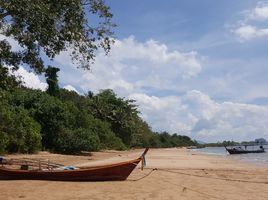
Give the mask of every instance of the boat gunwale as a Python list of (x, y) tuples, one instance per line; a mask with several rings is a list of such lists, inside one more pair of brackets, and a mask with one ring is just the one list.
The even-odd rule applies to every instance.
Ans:
[(91, 171), (101, 169), (116, 167), (129, 164), (133, 164), (136, 165), (135, 162), (140, 162), (142, 158), (143, 157), (140, 157), (135, 159), (121, 162), (112, 164), (108, 164), (96, 166), (81, 167), (81, 168), (70, 170), (59, 169), (53, 170), (38, 170), (40, 169), (34, 170), (30, 170), (12, 169), (8, 168), (1, 166), (0, 165), (0, 170), (5, 171), (15, 172), (19, 172), (23, 173), (24, 172), (28, 173), (33, 172), (45, 173), (58, 172), (70, 173), (71, 172), (87, 171)]

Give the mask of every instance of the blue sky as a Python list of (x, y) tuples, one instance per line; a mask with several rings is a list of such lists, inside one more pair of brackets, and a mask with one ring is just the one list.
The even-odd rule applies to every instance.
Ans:
[[(155, 131), (167, 131), (174, 133), (185, 134), (202, 141), (215, 142), (225, 140), (251, 140), (261, 137), (268, 139), (268, 77), (268, 1), (244, 0), (227, 0), (223, 1), (207, 0), (169, 0), (165, 1), (153, 0), (136, 1), (130, 0), (113, 0), (107, 1), (114, 15), (114, 21), (118, 26), (115, 30), (116, 41), (108, 57), (99, 52), (95, 63), (90, 72), (77, 69), (70, 59), (68, 52), (64, 52), (55, 58), (54, 63), (61, 68), (59, 80), (61, 86), (84, 93), (90, 90), (97, 92), (101, 89), (111, 88), (120, 96), (137, 100), (140, 107), (141, 115)], [(20, 72), (25, 78), (25, 84), (30, 87), (45, 88), (44, 79), (26, 71), (22, 68)]]
[[(196, 51), (200, 57), (209, 57), (205, 62), (204, 69), (196, 80), (191, 81), (192, 87), (202, 88), (199, 83), (203, 79), (207, 79), (208, 74), (214, 77), (235, 73), (239, 74), (243, 73), (246, 77), (245, 82), (255, 82), (259, 84), (265, 83), (265, 76), (263, 76), (264, 82), (260, 81), (260, 76), (266, 73), (265, 66), (267, 63), (267, 46), (268, 42), (267, 37), (255, 38), (257, 39), (241, 42), (239, 39), (232, 31), (239, 26), (240, 21), (245, 20), (246, 16), (245, 12), (254, 10), (258, 5), (258, 3), (265, 3), (265, 1), (247, 0), (232, 0), (226, 1), (204, 0), (199, 1), (193, 0), (175, 0), (163, 1), (147, 0), (137, 4), (137, 1), (129, 0), (123, 2), (118, 0), (108, 2), (114, 15), (114, 20), (118, 25), (115, 34), (118, 40), (123, 39), (133, 35), (137, 41), (142, 42), (152, 39), (168, 46), (170, 50), (189, 51)], [(214, 98), (221, 99), (229, 98), (244, 102), (254, 102), (254, 99), (242, 99), (232, 96), (226, 97), (228, 94), (218, 94), (213, 96)], [(267, 103), (257, 99), (255, 103)], [(260, 22), (255, 20), (253, 24)], [(253, 72), (250, 68), (256, 68)], [(256, 73), (250, 77), (250, 73)]]

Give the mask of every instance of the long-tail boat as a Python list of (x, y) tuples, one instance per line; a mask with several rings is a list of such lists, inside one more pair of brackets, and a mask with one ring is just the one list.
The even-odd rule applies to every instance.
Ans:
[(142, 155), (136, 159), (128, 161), (116, 163), (93, 167), (89, 167), (77, 168), (67, 170), (61, 169), (27, 169), (28, 167), (24, 165), (21, 166), (21, 169), (14, 169), (5, 167), (5, 163), (3, 159), (0, 159), (0, 165), (2, 162), (2, 167), (0, 167), (0, 180), (43, 180), (66, 181), (117, 181), (126, 180), (127, 178), (139, 163), (142, 160), (142, 169), (145, 162), (145, 156), (149, 148), (146, 148)]
[(239, 154), (256, 153), (264, 153), (265, 151), (265, 150), (262, 145), (250, 144), (242, 144), (240, 145), (228, 147), (225, 147), (225, 148), (228, 152), (230, 154)]

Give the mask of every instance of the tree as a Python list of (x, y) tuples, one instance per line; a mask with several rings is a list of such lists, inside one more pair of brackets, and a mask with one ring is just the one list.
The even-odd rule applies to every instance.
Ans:
[[(9, 65), (16, 69), (21, 64), (26, 64), (39, 73), (43, 72), (45, 65), (41, 53), (43, 52), (49, 59), (53, 59), (56, 55), (63, 51), (71, 49), (71, 54), (73, 61), (77, 61), (80, 67), (86, 69), (90, 69), (90, 65), (93, 61), (97, 49), (102, 48), (106, 53), (109, 52), (111, 44), (113, 43), (112, 35), (113, 35), (112, 29), (115, 25), (111, 21), (113, 16), (108, 7), (103, 0), (17, 0), (0, 0), (0, 33), (17, 41), (21, 48), (20, 50), (12, 51), (10, 43), (6, 40), (0, 41), (0, 68), (5, 68)], [(91, 20), (89, 24), (88, 16)]]
[(2, 67), (1, 66), (1, 62), (0, 64), (0, 88), (6, 90), (12, 90), (20, 85), (20, 82), (14, 75), (10, 74), (8, 68)]
[(165, 131), (159, 134), (159, 138), (161, 143), (161, 147), (166, 148), (172, 147), (171, 140), (171, 135), (167, 132)]
[(82, 151), (95, 151), (99, 150), (100, 142), (98, 135), (90, 130), (81, 128), (74, 130), (70, 130), (63, 128), (59, 133), (56, 138), (55, 145), (55, 150), (59, 152), (66, 153), (78, 153)]
[(44, 148), (53, 149), (54, 145), (54, 140), (61, 129), (64, 127), (71, 129), (75, 127), (76, 120), (75, 118), (78, 111), (76, 107), (71, 103), (65, 103), (61, 102), (58, 98), (43, 95), (38, 102), (35, 103), (35, 107), (32, 112), (33, 114), (34, 119), (41, 125), (42, 129), (41, 128), (42, 138), (42, 143)]
[(12, 69), (15, 70), (16, 70), (20, 59), (17, 53), (15, 53), (11, 52), (11, 47), (8, 43), (7, 41), (0, 41), (0, 89), (9, 90), (11, 90), (19, 85), (20, 83), (16, 78), (15, 76), (9, 73), (9, 69), (6, 66), (6, 65), (11, 66), (16, 66)]
[(137, 106), (134, 104), (135, 100), (126, 100), (122, 98), (117, 97), (117, 96), (112, 90), (106, 89), (108, 90), (103, 90), (92, 98), (92, 112), (95, 117), (110, 123), (112, 131), (116, 134), (117, 137), (121, 138), (124, 143), (129, 147), (131, 143), (132, 137), (135, 133), (136, 129), (135, 127), (136, 119), (138, 116)]
[(60, 70), (59, 68), (51, 67), (53, 66), (48, 66), (48, 67), (45, 72), (45, 76), (47, 77), (46, 82), (47, 80), (48, 86), (47, 93), (52, 96), (59, 96), (59, 90), (58, 79), (57, 72), (61, 71)]
[(1, 144), (0, 151), (3, 152), (14, 152), (31, 153), (36, 151), (40, 149), (41, 145), (41, 141), (40, 126), (34, 119), (29, 116), (26, 110), (21, 107), (16, 108), (0, 102), (0, 146)]

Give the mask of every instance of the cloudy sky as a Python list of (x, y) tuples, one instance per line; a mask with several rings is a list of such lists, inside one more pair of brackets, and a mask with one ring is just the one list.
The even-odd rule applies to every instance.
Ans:
[[(70, 90), (74, 90), (82, 94), (90, 90), (94, 92), (108, 88), (113, 89), (119, 96), (137, 100), (142, 118), (147, 121), (154, 131), (166, 131), (188, 135), (195, 139), (210, 142), (215, 142), (225, 140), (250, 140), (261, 137), (268, 139), (268, 39), (268, 1), (246, 0), (226, 0), (222, 1), (208, 0), (168, 0), (164, 1), (156, 0), (137, 1), (131, 0), (111, 0), (109, 4), (114, 15), (114, 21), (119, 26), (115, 29), (116, 41), (110, 54), (106, 56), (100, 52), (90, 72), (77, 69), (72, 63), (67, 51), (56, 57), (54, 65), (61, 67), (59, 75), (60, 85)], [(22, 68), (17, 72), (24, 77), (26, 86), (36, 88), (45, 89), (44, 77), (38, 77)]]

